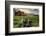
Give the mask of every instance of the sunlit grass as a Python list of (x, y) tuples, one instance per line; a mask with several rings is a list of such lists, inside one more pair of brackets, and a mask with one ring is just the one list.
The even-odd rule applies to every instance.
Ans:
[(25, 18), (31, 20), (32, 22), (32, 27), (40, 26), (39, 25), (39, 16), (37, 15), (38, 16), (34, 15), (31, 15), (27, 16), (14, 16), (13, 19), (14, 28), (21, 27), (21, 23), (20, 23), (23, 17), (24, 20)]

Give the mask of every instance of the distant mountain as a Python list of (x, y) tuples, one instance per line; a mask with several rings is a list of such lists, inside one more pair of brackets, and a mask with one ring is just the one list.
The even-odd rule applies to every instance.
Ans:
[(17, 16), (21, 16), (32, 15), (30, 14), (35, 15), (39, 15), (39, 10), (37, 9), (27, 9), (21, 8), (17, 8), (15, 9), (14, 7), (14, 12), (16, 13), (13, 13)]
[(15, 16), (26, 16), (27, 14), (22, 11), (17, 11), (16, 13), (15, 11)]

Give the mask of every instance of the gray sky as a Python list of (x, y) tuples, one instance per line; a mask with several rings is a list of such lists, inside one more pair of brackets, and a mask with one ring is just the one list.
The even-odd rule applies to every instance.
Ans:
[(39, 9), (35, 9), (23, 8), (15, 8), (16, 11), (20, 11), (18, 10), (25, 12), (23, 13), (32, 14), (39, 15)]

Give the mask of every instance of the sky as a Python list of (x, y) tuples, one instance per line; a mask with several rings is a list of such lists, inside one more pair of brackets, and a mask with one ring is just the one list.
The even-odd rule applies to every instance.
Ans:
[(23, 13), (32, 14), (39, 15), (39, 9), (35, 9), (23, 8), (15, 8), (16, 11), (20, 11), (18, 10), (25, 12)]

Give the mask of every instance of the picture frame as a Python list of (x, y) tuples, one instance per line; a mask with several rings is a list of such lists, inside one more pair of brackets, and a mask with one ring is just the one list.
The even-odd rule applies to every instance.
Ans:
[[(22, 1), (5, 1), (5, 33), (6, 35), (18, 35), (18, 34), (37, 34), (37, 33), (45, 33), (45, 3), (41, 3), (41, 2), (22, 2)], [(28, 18), (29, 20), (30, 21), (29, 17), (32, 18), (33, 17), (34, 18), (35, 17), (35, 22), (34, 19), (31, 19), (31, 22), (30, 22), (32, 24), (30, 28), (28, 25), (25, 25), (25, 26), (22, 25), (19, 27), (19, 25), (14, 25), (14, 23), (18, 24), (20, 22), (16, 21), (16, 18), (18, 20), (17, 18), (19, 18), (19, 20), (21, 19), (22, 20), (20, 17), (24, 16), (23, 18), (24, 18), (25, 21), (25, 18), (24, 17), (26, 16), (26, 18), (27, 18), (27, 14), (28, 14), (28, 16), (29, 16)], [(22, 15), (22, 14), (20, 15), (17, 14), (18, 10), (21, 10), (21, 12), (19, 11), (20, 14), (23, 11), (24, 13), (26, 13), (26, 15)], [(31, 11), (31, 14), (30, 14), (30, 11)], [(15, 21), (14, 21), (14, 18), (15, 18)], [(31, 15), (31, 17), (29, 15)], [(38, 20), (36, 20), (37, 18)], [(18, 23), (15, 22), (18, 22)], [(15, 12), (13, 13), (13, 12)], [(18, 15), (16, 16), (16, 15)], [(17, 17), (17, 16), (19, 16)], [(36, 18), (36, 17), (38, 17)], [(34, 25), (34, 24), (36, 24)], [(16, 11), (17, 11), (17, 12)], [(25, 11), (25, 12), (24, 11)], [(29, 13), (29, 14), (28, 13)], [(13, 17), (14, 17), (14, 18)], [(27, 19), (26, 19), (27, 20)], [(33, 22), (34, 21), (34, 22)], [(23, 24), (23, 23), (22, 23)], [(25, 24), (25, 23), (24, 23)], [(28, 23), (29, 24), (29, 23)], [(37, 24), (37, 25), (36, 25)]]

